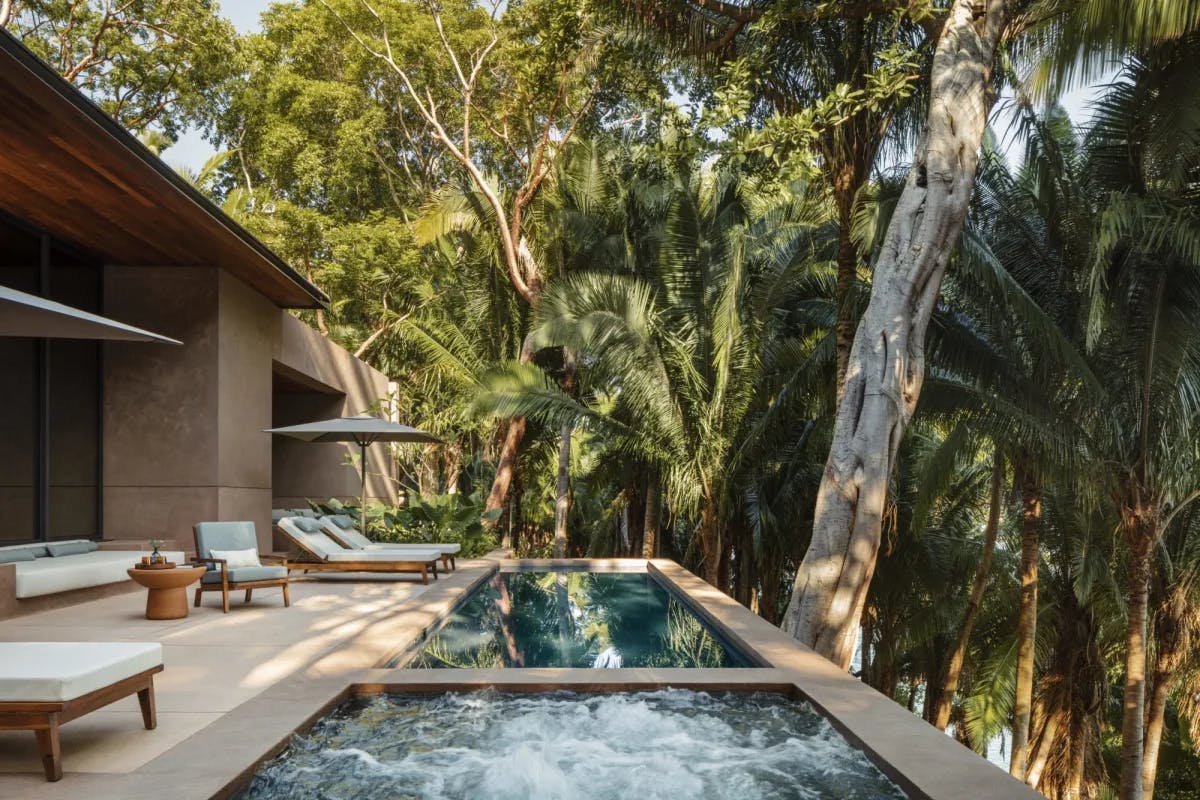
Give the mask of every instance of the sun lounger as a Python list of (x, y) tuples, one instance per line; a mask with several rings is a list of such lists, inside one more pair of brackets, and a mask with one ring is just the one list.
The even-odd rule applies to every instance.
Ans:
[(399, 552), (432, 549), (438, 550), (442, 555), (443, 566), (448, 570), (456, 567), (456, 555), (461, 551), (461, 545), (457, 543), (377, 543), (370, 540), (355, 527), (354, 522), (348, 515), (329, 515), (320, 518), (323, 530), (329, 537), (343, 547), (350, 550)]
[(393, 573), (414, 572), (421, 574), (423, 583), (427, 583), (430, 570), (437, 579), (437, 561), (443, 557), (437, 549), (409, 550), (399, 553), (380, 550), (372, 551), (356, 551), (343, 548), (325, 534), (318, 520), (304, 517), (286, 517), (278, 523), (277, 528), (291, 543), (295, 560), (289, 559), (289, 569), (324, 571)]
[(152, 675), (162, 670), (162, 647), (159, 643), (43, 642), (0, 642), (0, 730), (31, 730), (35, 733), (47, 781), (58, 781), (62, 776), (59, 726), (134, 693), (138, 695), (144, 725), (147, 730), (157, 727)]

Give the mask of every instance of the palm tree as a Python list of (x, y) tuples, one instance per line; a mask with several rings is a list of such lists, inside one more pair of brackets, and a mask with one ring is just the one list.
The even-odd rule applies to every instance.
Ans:
[(1179, 112), (1178, 85), (1194, 86), (1190, 64), (1195, 52), (1186, 42), (1165, 45), (1143, 59), (1133, 61), (1107, 95), (1088, 140), (1091, 168), (1099, 190), (1097, 239), (1088, 282), (1090, 306), (1087, 321), (1087, 339), (1092, 358), (1103, 365), (1107, 389), (1094, 413), (1094, 450), (1100, 457), (1093, 480), (1111, 496), (1119, 514), (1119, 529), (1127, 549), (1128, 615), (1120, 792), (1123, 799), (1142, 797), (1143, 777), (1148, 601), (1153, 569), (1153, 553), (1173, 515), (1200, 496), (1200, 454), (1195, 443), (1193, 422), (1200, 407), (1200, 211), (1196, 207), (1190, 179), (1200, 164), (1200, 119)]
[[(628, 192), (631, 197), (660, 197), (659, 220), (630, 219), (631, 239), (621, 271), (578, 273), (548, 285), (538, 313), (537, 344), (564, 347), (580, 354), (580, 403), (548, 387), (536, 372), (514, 368), (496, 379), (485, 401), (492, 413), (520, 413), (558, 426), (569, 419), (604, 432), (615, 449), (632, 454), (662, 480), (673, 515), (696, 521), (696, 540), (705, 578), (724, 589), (731, 585), (730, 520), (736, 512), (738, 463), (748, 463), (743, 431), (767, 436), (799, 391), (765, 395), (758, 390), (769, 380), (784, 388), (795, 375), (787, 367), (810, 360), (813, 343), (786, 336), (784, 309), (805, 278), (812, 277), (813, 235), (825, 218), (794, 197), (759, 198), (754, 181), (723, 168), (703, 168), (704, 155), (688, 140), (666, 140), (660, 161), (646, 170), (651, 179)], [(757, 399), (778, 396), (783, 402), (764, 409), (764, 419), (746, 427)], [(601, 397), (615, 400), (605, 414), (596, 410)]]

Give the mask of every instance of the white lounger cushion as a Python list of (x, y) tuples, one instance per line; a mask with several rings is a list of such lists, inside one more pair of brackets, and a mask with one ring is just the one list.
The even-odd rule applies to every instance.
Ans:
[(347, 550), (340, 553), (334, 553), (325, 556), (324, 560), (331, 563), (346, 562), (395, 562), (399, 561), (420, 563), (433, 561), (441, 558), (441, 553), (436, 550), (426, 549), (422, 550), (405, 550), (401, 551), (387, 550)]
[(434, 549), (407, 550), (400, 554), (394, 552), (350, 550), (343, 548), (321, 531), (306, 531), (297, 526), (292, 518), (285, 518), (277, 525), (281, 530), (309, 549), (327, 563), (352, 562), (391, 562), (395, 561), (418, 562), (429, 562), (441, 558), (441, 553)]
[(355, 528), (343, 528), (329, 515), (320, 519), (321, 524), (332, 536), (336, 536), (348, 543), (353, 550), (410, 550), (433, 549), (447, 555), (454, 555), (460, 552), (462, 546), (457, 543), (379, 543), (373, 542)]
[(0, 644), (0, 702), (61, 702), (68, 701), (158, 666), (162, 664), (162, 646), (158, 643), (124, 642), (9, 642)]
[(433, 549), (442, 554), (449, 555), (457, 555), (461, 549), (461, 545), (456, 543), (371, 543), (358, 552), (369, 551), (380, 551), (403, 552)]
[[(32, 561), (16, 563), (16, 598), (21, 599), (130, 580), (126, 570), (140, 560), (142, 553), (138, 551), (110, 551), (101, 550), (81, 554), (53, 557), (42, 557)], [(163, 552), (169, 561), (181, 564), (185, 555), (181, 552)]]

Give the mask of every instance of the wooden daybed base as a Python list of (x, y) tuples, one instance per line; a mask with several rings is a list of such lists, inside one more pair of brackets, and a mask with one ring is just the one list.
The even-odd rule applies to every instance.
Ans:
[(64, 724), (134, 693), (138, 695), (144, 725), (147, 730), (153, 730), (157, 725), (153, 683), (153, 675), (164, 670), (160, 665), (73, 699), (60, 702), (0, 702), (0, 730), (30, 730), (35, 733), (47, 781), (59, 781), (62, 777), (62, 769), (59, 727)]

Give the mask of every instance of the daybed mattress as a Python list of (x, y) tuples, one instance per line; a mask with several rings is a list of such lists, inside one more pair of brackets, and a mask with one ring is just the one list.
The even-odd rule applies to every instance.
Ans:
[(0, 702), (64, 702), (112, 684), (162, 664), (162, 646), (158, 643), (125, 642), (0, 642)]

